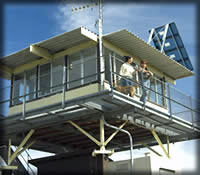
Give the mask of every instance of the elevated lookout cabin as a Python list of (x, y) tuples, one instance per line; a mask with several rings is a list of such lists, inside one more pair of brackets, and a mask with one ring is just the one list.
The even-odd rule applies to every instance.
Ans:
[[(9, 98), (1, 102), (1, 106), (9, 103), (9, 110), (8, 114), (2, 113), (1, 125), (0, 145), (8, 144), (8, 140), (12, 141), (12, 145), (19, 145), (24, 136), (28, 133), (27, 138), (22, 147), (23, 147), (29, 137), (32, 140), (29, 146), (34, 149), (44, 151), (56, 153), (79, 151), (97, 149), (93, 154), (106, 153), (110, 154), (109, 149), (114, 149), (116, 151), (129, 149), (130, 145), (128, 136), (105, 126), (102, 117), (111, 124), (129, 131), (134, 139), (133, 147), (137, 148), (159, 144), (162, 148), (165, 154), (169, 157), (169, 151), (164, 148), (162, 144), (167, 143), (199, 138), (200, 129), (198, 120), (199, 114), (195, 109), (194, 101), (190, 97), (183, 94), (170, 85), (175, 84), (177, 79), (192, 76), (194, 73), (147, 43), (132, 33), (126, 30), (122, 30), (108, 34), (103, 35), (103, 58), (99, 58), (98, 45), (98, 35), (90, 31), (82, 27), (74, 30), (34, 44), (20, 51), (5, 57), (0, 60), (0, 68), (1, 77), (11, 80), (10, 93)], [(116, 90), (119, 74), (120, 67), (124, 62), (123, 55), (129, 55), (135, 58), (135, 63), (139, 65), (141, 59), (148, 61), (148, 68), (155, 74), (151, 81), (151, 85), (145, 109), (142, 107), (143, 103), (139, 99), (142, 93), (140, 83), (137, 89), (136, 95), (133, 98)], [(135, 78), (138, 79), (138, 73)]]

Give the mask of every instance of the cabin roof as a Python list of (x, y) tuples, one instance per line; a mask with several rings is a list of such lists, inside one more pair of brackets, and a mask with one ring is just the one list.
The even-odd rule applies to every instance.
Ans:
[[(92, 38), (92, 35), (89, 39), (86, 32), (90, 32), (90, 36), (93, 33), (84, 28), (80, 27), (81, 28), (78, 28), (69, 32), (66, 32), (64, 33), (48, 39), (37, 43), (33, 43), (32, 45), (36, 45), (40, 47), (48, 50), (51, 54), (59, 52), (77, 45), (91, 40), (91, 39), (95, 40), (95, 38)], [(11, 54), (2, 58), (0, 63), (1, 63), (11, 68), (15, 68), (22, 65), (41, 58), (38, 56), (30, 52), (30, 46), (26, 48), (17, 52)]]
[(194, 75), (194, 73), (177, 62), (165, 54), (160, 52), (159, 50), (148, 44), (137, 36), (130, 32), (125, 29), (119, 31), (108, 34), (107, 34), (103, 36), (104, 40), (108, 41), (112, 44), (120, 48), (137, 57), (148, 62), (149, 65), (152, 65), (159, 70), (170, 77), (171, 78), (175, 80), (178, 79), (189, 76)]
[[(104, 35), (103, 36), (103, 40), (105, 40), (135, 56), (148, 61), (149, 64), (160, 70), (171, 78), (175, 80), (181, 78), (193, 75), (194, 73), (183, 66), (169, 57), (145, 42), (145, 41), (141, 39), (132, 33), (131, 33), (125, 29), (119, 31)], [(86, 28), (81, 27), (76, 29), (69, 32), (66, 32), (62, 34), (40, 42), (32, 44), (48, 50), (50, 54), (54, 54), (62, 51), (82, 43), (93, 40), (93, 41), (97, 42), (98, 35), (86, 29)], [(34, 54), (30, 52), (30, 46), (26, 48), (17, 52), (4, 57), (0, 59), (0, 67), (6, 67), (6, 70), (11, 69), (12, 70), (20, 66), (31, 62), (37, 60), (41, 59), (41, 57)], [(5, 75), (0, 73), (0, 76), (7, 78)], [(1, 68), (0, 70), (5, 70)]]

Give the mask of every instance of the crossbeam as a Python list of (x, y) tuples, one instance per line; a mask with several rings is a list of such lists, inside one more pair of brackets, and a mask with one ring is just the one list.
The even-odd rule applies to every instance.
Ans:
[(18, 166), (0, 166), (0, 170), (17, 170), (18, 168)]
[(73, 122), (71, 121), (67, 121), (67, 123), (69, 123), (75, 127), (76, 128), (82, 133), (90, 139), (99, 146), (101, 146), (101, 144), (97, 139), (92, 136), (86, 131)]
[(30, 52), (36, 55), (46, 59), (49, 60), (51, 60), (53, 57), (49, 52), (47, 49), (42, 48), (35, 45), (30, 45)]
[[(66, 55), (70, 55), (83, 49), (87, 48), (91, 46), (95, 46), (96, 44), (97, 43), (93, 41), (89, 41), (84, 43), (83, 43), (72, 47), (67, 49), (54, 54), (53, 53), (53, 58), (52, 58), (53, 60), (61, 57)], [(36, 67), (37, 65), (44, 64), (48, 63), (51, 59), (49, 59), (48, 55), (47, 53), (47, 58), (44, 57), (44, 55), (40, 55), (42, 58), (38, 60), (35, 60), (33, 61), (17, 67), (13, 70), (14, 75), (15, 74), (17, 74), (24, 71), (25, 70), (26, 70)], [(32, 45), (31, 44), (30, 49), (32, 48), (34, 53), (34, 48), (37, 48), (35, 47)], [(35, 49), (36, 52), (38, 49)], [(37, 56), (37, 52), (35, 53)], [(41, 47), (40, 49), (42, 49)], [(49, 57), (51, 58), (51, 56)], [(31, 47), (32, 46), (34, 47)]]
[[(116, 130), (105, 142), (105, 146), (108, 144), (119, 131), (120, 130)], [(121, 129), (125, 126), (128, 121), (128, 120), (124, 122), (119, 128), (120, 129)]]
[(162, 157), (162, 155), (149, 146), (147, 144), (143, 143), (141, 143), (141, 144), (151, 151), (155, 153), (157, 155), (161, 157)]
[[(17, 148), (13, 154), (8, 158), (8, 165), (10, 165), (15, 158), (25, 150), (24, 148), (21, 150), (22, 147), (26, 144), (29, 139), (33, 134), (35, 131), (36, 130), (31, 129), (29, 132), (18, 147)], [(26, 149), (30, 147), (33, 143), (32, 141), (30, 144), (25, 147)]]

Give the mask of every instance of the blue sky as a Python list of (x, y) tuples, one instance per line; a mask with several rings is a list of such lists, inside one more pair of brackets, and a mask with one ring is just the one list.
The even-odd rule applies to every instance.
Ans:
[[(82, 26), (84, 26), (93, 31), (98, 32), (94, 22), (98, 19), (98, 7), (84, 11), (80, 11), (77, 13), (72, 13), (72, 7), (78, 7), (80, 4), (69, 3), (65, 5), (61, 4), (14, 4), (10, 3), (5, 5), (4, 12), (5, 17), (4, 24), (4, 45), (5, 49), (4, 56), (29, 46), (31, 44), (47, 39), (56, 35), (73, 29)], [(176, 23), (180, 33), (193, 65), (195, 68), (196, 52), (196, 39), (195, 35), (196, 29), (196, 10), (195, 5), (191, 4), (146, 4), (126, 3), (122, 4), (118, 3), (114, 4), (106, 3), (104, 6), (104, 26), (103, 30), (104, 34), (125, 28), (137, 35), (141, 38), (146, 41), (148, 40), (148, 30), (166, 23), (174, 22)], [(194, 97), (196, 96), (195, 76), (176, 81), (177, 83), (177, 88)]]
[[(95, 26), (95, 22), (98, 18), (98, 8), (95, 7), (86, 11), (81, 11), (78, 13), (72, 13), (70, 8), (79, 6), (80, 4), (75, 4), (71, 3), (65, 4), (15, 4), (9, 3), (4, 6), (4, 51), (4, 55), (7, 55), (29, 46), (30, 44), (45, 40), (58, 34), (83, 26), (97, 33)], [(195, 70), (197, 56), (196, 55), (196, 9), (195, 5), (191, 4), (137, 4), (134, 3), (114, 4), (105, 3), (104, 8), (104, 26), (103, 30), (104, 34), (119, 30), (125, 28), (137, 35), (141, 38), (146, 41), (148, 40), (148, 30), (155, 27), (172, 22), (176, 23), (180, 34), (182, 38)], [(195, 83), (196, 76), (192, 76), (178, 81), (176, 87), (187, 94), (195, 97), (196, 88)], [(182, 152), (180, 151), (185, 159), (189, 156), (193, 162), (196, 153), (194, 149), (195, 145), (193, 141), (182, 144), (181, 147)], [(3, 86), (10, 84), (5, 80)], [(184, 154), (183, 155), (185, 149), (190, 151)], [(186, 168), (190, 166), (189, 163), (185, 164)]]

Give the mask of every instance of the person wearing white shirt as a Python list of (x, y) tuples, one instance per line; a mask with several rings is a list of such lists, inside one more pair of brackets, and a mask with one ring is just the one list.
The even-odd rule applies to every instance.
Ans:
[[(124, 56), (124, 57), (126, 61), (127, 62), (123, 63), (120, 69), (119, 75), (120, 73), (121, 77), (119, 78), (120, 80), (120, 86), (119, 90), (122, 92), (126, 92), (128, 88), (130, 96), (133, 97), (135, 95), (137, 83), (136, 84), (135, 76), (137, 69), (137, 67), (135, 67), (132, 65), (131, 65), (133, 62), (133, 57), (128, 56)], [(124, 77), (126, 78), (123, 78)]]

